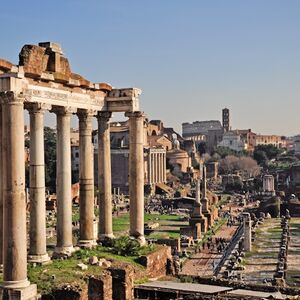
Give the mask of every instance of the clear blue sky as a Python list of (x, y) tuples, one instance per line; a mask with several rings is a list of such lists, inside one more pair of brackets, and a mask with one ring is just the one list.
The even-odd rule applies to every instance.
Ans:
[(300, 133), (300, 0), (235, 0), (117, 0), (101, 1), (83, 0), (21, 1), (11, 0), (1, 2), (0, 19), (0, 56), (16, 63), (18, 53), (23, 44), (44, 41), (54, 41), (61, 44), (74, 72), (82, 74), (88, 79), (95, 82), (108, 82), (117, 87), (135, 86), (142, 88), (141, 106), (150, 119), (162, 119), (167, 126), (172, 126), (181, 131), (181, 122), (221, 118), (221, 109), (226, 106), (231, 109), (232, 127), (237, 128), (250, 128), (259, 133), (273, 133), (289, 135)]

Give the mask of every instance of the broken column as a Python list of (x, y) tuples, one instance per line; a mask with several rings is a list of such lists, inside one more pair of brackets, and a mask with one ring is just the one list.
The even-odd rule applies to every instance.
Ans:
[(250, 214), (250, 213), (245, 212), (243, 213), (244, 229), (244, 250), (247, 251), (251, 251), (252, 245), (252, 234), (251, 236), (252, 224)]
[(28, 260), (31, 262), (40, 263), (44, 263), (50, 260), (46, 250), (46, 218), (45, 195), (45, 172), (44, 149), (44, 116), (45, 110), (50, 109), (52, 106), (39, 103), (34, 103), (28, 107), (30, 118), (30, 235), (30, 246)]
[(130, 206), (130, 235), (136, 238), (141, 244), (145, 244), (144, 229), (144, 116), (143, 112), (136, 111), (138, 112), (128, 112), (125, 114), (129, 119), (129, 184)]
[(94, 111), (83, 110), (79, 110), (77, 114), (79, 119), (79, 159), (80, 163), (79, 168), (79, 179), (80, 219), (80, 234), (78, 243), (80, 247), (87, 247), (89, 248), (96, 245), (96, 236), (94, 236), (94, 181), (93, 158), (92, 129), (92, 118), (94, 114)]
[(99, 195), (98, 199), (99, 203), (99, 225), (98, 240), (103, 242), (105, 240), (113, 238), (112, 217), (112, 195), (111, 191), (112, 187), (111, 178), (111, 162), (110, 139), (110, 126), (109, 121), (111, 116), (111, 112), (98, 112), (97, 118), (98, 120), (98, 179)]
[(69, 107), (60, 107), (53, 109), (57, 116), (57, 186), (56, 190), (57, 194), (57, 242), (54, 254), (55, 256), (64, 255), (70, 255), (74, 251), (72, 239), (72, 209), (71, 186), (71, 156), (70, 133), (70, 124), (71, 114), (77, 111)]

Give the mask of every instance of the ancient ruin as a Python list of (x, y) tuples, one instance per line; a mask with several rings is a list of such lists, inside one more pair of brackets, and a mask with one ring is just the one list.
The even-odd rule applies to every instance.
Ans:
[[(144, 206), (143, 135), (144, 114), (139, 110), (139, 97), (141, 90), (134, 88), (117, 89), (106, 83), (92, 83), (81, 76), (72, 72), (68, 60), (63, 54), (61, 45), (50, 42), (44, 42), (37, 45), (24, 45), (19, 55), (19, 63), (15, 65), (0, 58), (1, 142), (0, 157), (1, 155), (0, 213), (3, 219), (0, 230), (0, 242), (3, 246), (3, 280), (1, 284), (1, 300), (8, 295), (9, 299), (36, 299), (36, 285), (30, 283), (27, 278), (27, 261), (42, 263), (50, 259), (46, 251), (46, 246), (44, 156), (44, 113), (48, 111), (56, 114), (57, 122), (57, 241), (54, 256), (69, 255), (75, 250), (72, 240), (71, 164), (70, 141), (70, 119), (72, 114), (77, 114), (79, 120), (80, 140), (80, 233), (78, 244), (82, 247), (91, 247), (98, 241), (102, 241), (113, 237), (111, 199), (111, 179), (109, 123), (112, 112), (124, 112), (129, 119), (130, 141), (130, 172), (129, 187), (131, 203), (130, 208), (130, 234), (144, 244)], [(28, 254), (27, 249), (24, 150), (24, 109), (28, 110), (30, 115), (30, 158), (30, 245)], [(92, 117), (97, 117), (99, 150), (98, 161), (100, 171), (98, 180), (100, 212), (98, 237), (94, 236), (93, 224), (94, 220), (94, 191), (92, 137)]]

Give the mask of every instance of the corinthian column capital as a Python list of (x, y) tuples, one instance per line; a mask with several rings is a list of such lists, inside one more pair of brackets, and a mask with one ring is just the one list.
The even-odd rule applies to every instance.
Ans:
[(46, 111), (50, 111), (52, 107), (50, 104), (35, 102), (37, 103), (27, 103), (26, 102), (25, 107), (29, 112), (31, 114), (44, 113)]
[(70, 106), (53, 106), (51, 112), (55, 113), (57, 115), (70, 115), (76, 113), (77, 110), (78, 109)]
[(125, 112), (125, 116), (129, 118), (140, 118), (145, 117), (145, 116), (144, 112), (138, 111), (133, 111), (131, 112)]
[(21, 95), (16, 95), (15, 92), (11, 91), (6, 91), (4, 92), (0, 92), (0, 100), (1, 104), (19, 105), (23, 105), (25, 100), (25, 99), (26, 98)]

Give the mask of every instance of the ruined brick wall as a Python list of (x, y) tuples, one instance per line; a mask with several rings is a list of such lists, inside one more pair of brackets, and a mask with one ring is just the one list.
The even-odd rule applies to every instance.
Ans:
[(140, 256), (139, 261), (142, 265), (146, 267), (146, 273), (148, 277), (153, 278), (161, 277), (166, 275), (167, 273), (167, 269), (168, 259), (172, 258), (171, 253), (171, 247), (166, 246), (162, 246), (162, 247), (153, 253), (150, 254), (145, 256)]

